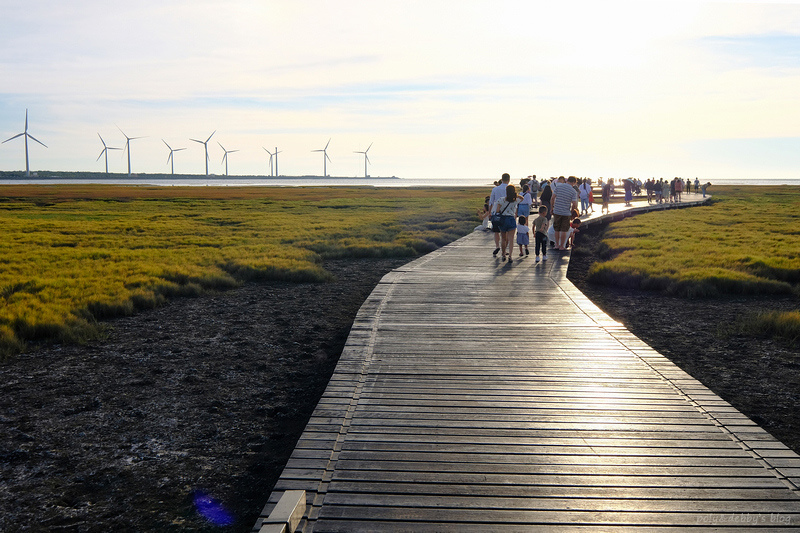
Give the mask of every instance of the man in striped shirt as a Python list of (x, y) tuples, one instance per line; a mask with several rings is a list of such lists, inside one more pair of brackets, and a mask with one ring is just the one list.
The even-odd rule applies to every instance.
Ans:
[(565, 250), (570, 224), (570, 216), (573, 208), (577, 210), (578, 204), (578, 193), (575, 188), (576, 180), (575, 176), (570, 176), (565, 184), (560, 178), (557, 182), (553, 191), (552, 200), (553, 226), (555, 237), (556, 248), (559, 250)]

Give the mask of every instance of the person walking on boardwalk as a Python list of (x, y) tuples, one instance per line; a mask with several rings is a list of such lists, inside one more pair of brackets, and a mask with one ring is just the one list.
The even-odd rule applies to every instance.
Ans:
[(631, 206), (633, 187), (633, 183), (632, 179), (623, 179), (624, 196), (625, 206), (630, 207)]
[(591, 186), (590, 182), (588, 178), (582, 180), (579, 186), (579, 190), (581, 205), (581, 210), (580, 214), (584, 216), (588, 215), (588, 212), (590, 204), (589, 200), (591, 192)]
[[(518, 218), (516, 229), (516, 240), (519, 247), (519, 255), (520, 257), (529, 255), (529, 237), (530, 229), (527, 223), (528, 217), (520, 215)], [(524, 253), (522, 252), (524, 247)]]
[(553, 223), (556, 247), (559, 250), (566, 250), (566, 241), (568, 232), (570, 225), (570, 216), (573, 209), (578, 209), (578, 193), (575, 189), (576, 178), (573, 176), (569, 176), (567, 183), (557, 182), (555, 188), (552, 199)]
[[(494, 207), (498, 200), (504, 197), (506, 193), (506, 189), (510, 181), (510, 176), (508, 173), (504, 173), (499, 184), (492, 189), (489, 199), (489, 205), (494, 213)], [(494, 233), (495, 249), (493, 253), (495, 257), (500, 250), (501, 231), (499, 225), (500, 224), (492, 224), (492, 230)]]
[(536, 175), (532, 175), (531, 181), (529, 183), (530, 191), (532, 198), (534, 207), (538, 208), (539, 202), (538, 204), (538, 199), (540, 184), (536, 177)]
[(613, 178), (609, 178), (607, 182), (603, 184), (601, 191), (602, 204), (601, 211), (601, 215), (604, 211), (609, 214), (609, 205), (612, 191), (613, 187)]
[(530, 215), (530, 211), (533, 200), (529, 189), (529, 185), (527, 184), (522, 187), (522, 197), (518, 206), (518, 210), (517, 215), (522, 216), (528, 219)]
[(512, 256), (514, 241), (514, 235), (516, 231), (516, 213), (520, 200), (517, 194), (515, 186), (509, 184), (506, 188), (506, 197), (497, 200), (494, 209), (494, 213), (500, 216), (499, 226), (501, 234), (501, 240), (502, 260), (506, 261), (506, 254), (509, 264), (513, 261)]
[(540, 202), (540, 205), (545, 206), (547, 209), (546, 217), (549, 221), (552, 215), (551, 204), (552, 198), (553, 182), (549, 180), (543, 180), (542, 191), (539, 198)]
[(540, 259), (540, 249), (542, 256), (542, 260), (546, 260), (548, 236), (549, 222), (546, 216), (547, 210), (547, 206), (539, 206), (539, 215), (534, 220), (532, 225), (534, 230), (535, 246), (535, 260), (537, 263)]

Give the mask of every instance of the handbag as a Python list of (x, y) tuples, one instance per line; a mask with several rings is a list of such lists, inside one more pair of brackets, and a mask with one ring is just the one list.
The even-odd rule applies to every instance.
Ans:
[(503, 215), (510, 205), (510, 201), (502, 211), (501, 213), (493, 213), (490, 218), (490, 222), (491, 222), (493, 227), (499, 227), (500, 222)]

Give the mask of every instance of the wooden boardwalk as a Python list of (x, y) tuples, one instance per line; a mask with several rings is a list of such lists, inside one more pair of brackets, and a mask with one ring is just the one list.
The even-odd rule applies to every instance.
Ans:
[(535, 263), (532, 255), (510, 265), (492, 257), (492, 234), (476, 232), (387, 274), (361, 308), (333, 376), (256, 525), (256, 532), (285, 490), (305, 489), (308, 505), (298, 530), (309, 532), (440, 531), (609, 531), (687, 529), (717, 530), (750, 527), (800, 530), (800, 457), (598, 309), (565, 278), (569, 255), (551, 251), (546, 262)]

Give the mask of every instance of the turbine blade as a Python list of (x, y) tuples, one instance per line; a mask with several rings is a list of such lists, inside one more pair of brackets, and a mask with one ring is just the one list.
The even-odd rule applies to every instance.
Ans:
[(25, 132), (27, 132), (28, 128), (28, 110), (26, 107), (25, 129)]
[(212, 133), (206, 141), (206, 142), (210, 141), (211, 137), (216, 133), (216, 131), (215, 129), (213, 133), (212, 131)]
[(227, 153), (232, 153), (237, 152), (240, 150), (238, 149), (234, 150), (227, 151), (229, 152)]
[(328, 161), (331, 162), (332, 162), (330, 158), (327, 154), (326, 152), (325, 155), (325, 159), (326, 157)]
[(106, 146), (106, 144), (103, 139), (102, 136), (101, 137), (98, 131), (98, 137), (100, 138), (101, 142), (102, 143), (105, 148)]
[[(25, 135), (25, 132), (18, 134), (2, 142), (5, 143), (9, 141), (19, 137)], [(0, 144), (2, 144), (1, 142)]]
[(325, 151), (329, 145), (331, 141), (331, 138), (329, 138), (329, 140), (325, 147)]
[(164, 143), (168, 148), (168, 149), (172, 150), (168, 143), (163, 139), (162, 138), (162, 142), (164, 142)]
[(119, 126), (115, 124), (115, 125), (123, 135), (127, 139), (129, 139), (127, 135), (123, 132)]
[(367, 162), (371, 163), (371, 161), (369, 159), (367, 154), (365, 152), (365, 158)]
[(201, 144), (205, 144), (205, 142), (203, 141), (198, 140), (194, 139), (189, 139), (189, 140), (200, 143)]
[(218, 144), (223, 150), (224, 152), (225, 150), (226, 149), (222, 146), (220, 142), (218, 142)]
[(43, 143), (35, 138), (29, 134), (26, 133), (27, 137), (28, 137), (33, 140), (45, 147), (47, 148), (47, 146)]
[(169, 163), (172, 158), (173, 153), (171, 150), (168, 156), (167, 163), (168, 165)]
[(105, 152), (106, 154), (106, 149), (104, 148), (101, 152), (97, 159), (95, 160), (98, 161), (104, 154)]
[(365, 153), (368, 152), (371, 147), (374, 143), (371, 143), (367, 149), (366, 149)]
[(173, 152), (176, 151), (181, 151), (187, 149), (185, 148), (180, 148), (172, 150)]

